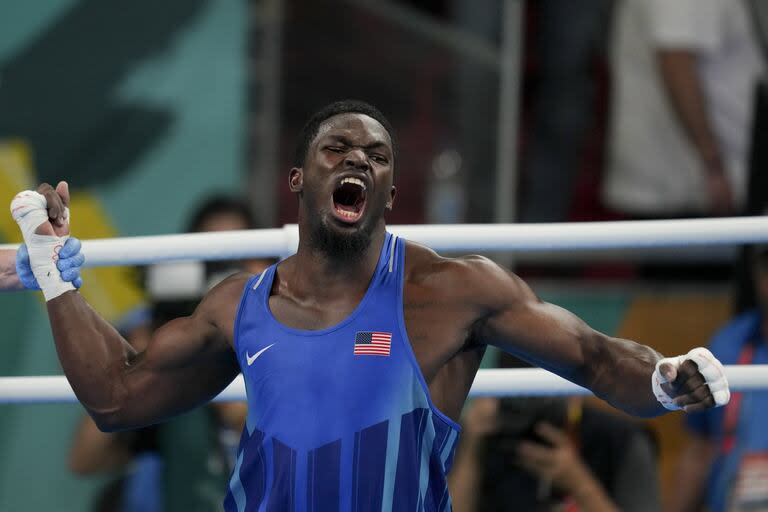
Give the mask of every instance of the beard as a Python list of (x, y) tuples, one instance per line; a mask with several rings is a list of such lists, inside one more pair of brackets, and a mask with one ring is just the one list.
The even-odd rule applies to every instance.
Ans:
[(375, 216), (369, 216), (358, 229), (350, 233), (342, 233), (332, 228), (322, 215), (310, 215), (310, 242), (313, 247), (327, 255), (331, 259), (341, 262), (350, 262), (358, 259), (361, 255), (370, 245), (372, 241), (372, 236), (376, 226)]

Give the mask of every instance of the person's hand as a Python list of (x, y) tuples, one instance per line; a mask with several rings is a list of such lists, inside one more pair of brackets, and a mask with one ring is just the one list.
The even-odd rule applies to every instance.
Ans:
[(687, 355), (670, 358), (665, 358), (658, 361), (652, 377), (652, 388), (657, 399), (667, 410), (675, 410), (682, 409), (690, 413), (727, 404), (730, 398), (729, 386), (722, 364), (705, 348), (699, 347), (692, 350)]
[(47, 301), (51, 300), (75, 288), (71, 282), (63, 280), (61, 274), (62, 270), (57, 265), (61, 251), (69, 236), (69, 190), (66, 182), (60, 182), (55, 189), (47, 184), (43, 184), (35, 191), (26, 190), (19, 193), (12, 199), (10, 207), (12, 216), (19, 226), (25, 243), (31, 270)]
[(70, 196), (67, 182), (62, 181), (58, 183), (55, 189), (47, 183), (43, 183), (38, 187), (37, 192), (45, 197), (47, 206), (48, 222), (41, 223), (37, 228), (35, 233), (41, 235), (46, 235), (65, 236), (69, 234), (69, 207)]
[(516, 448), (518, 456), (518, 462), (521, 467), (542, 481), (552, 485), (567, 493), (575, 493), (586, 480), (592, 478), (590, 471), (583, 462), (576, 448), (565, 432), (545, 422), (536, 425), (535, 432), (549, 444), (545, 444), (526, 440), (519, 442)]
[(473, 400), (465, 417), (463, 423), (463, 434), (465, 438), (477, 439), (488, 435), (497, 432), (499, 428), (499, 406), (500, 402), (497, 398), (487, 397), (481, 397)]
[[(80, 240), (74, 237), (70, 237), (66, 241), (60, 251), (56, 262), (56, 266), (60, 273), (62, 280), (73, 284), (75, 288), (79, 289), (83, 283), (80, 273), (80, 268), (83, 264), (85, 260), (84, 256), (81, 252), (81, 244)], [(33, 273), (26, 244), (22, 244), (17, 251), (16, 256), (16, 270), (18, 278), (26, 289), (35, 290), (39, 290), (40, 287)]]
[(716, 214), (721, 215), (729, 215), (733, 213), (735, 209), (732, 188), (724, 172), (712, 172), (707, 175), (707, 181), (706, 185), (712, 211)]

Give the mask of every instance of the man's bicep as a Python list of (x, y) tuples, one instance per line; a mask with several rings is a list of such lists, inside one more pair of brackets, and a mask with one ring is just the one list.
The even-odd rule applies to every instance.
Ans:
[(116, 421), (121, 429), (137, 427), (163, 420), (202, 404), (214, 397), (232, 381), (239, 371), (234, 355), (227, 341), (218, 329), (199, 316), (193, 316), (173, 320), (162, 327), (156, 332), (145, 351), (138, 354), (130, 362), (125, 377), (125, 383), (130, 400), (126, 401), (124, 409), (120, 411), (121, 418)]
[(489, 302), (488, 312), (476, 322), (476, 339), (482, 343), (494, 345), (520, 358), (550, 371), (590, 390), (613, 405), (633, 414), (650, 416), (658, 413), (660, 407), (651, 389), (650, 382), (654, 367), (661, 356), (651, 348), (632, 341), (608, 336), (592, 329), (583, 321), (563, 308), (540, 301), (519, 278), (510, 274), (506, 279), (496, 279), (496, 292), (491, 291), (485, 295), (495, 299)]
[(473, 278), (474, 292), (480, 299), (486, 312), (477, 322), (475, 331), (476, 339), (481, 343), (495, 346), (531, 363), (564, 376), (573, 378), (588, 356), (585, 352), (595, 347), (602, 335), (589, 327), (580, 319), (563, 308), (541, 301), (522, 279), (510, 272), (487, 261), (475, 266)]
[(239, 297), (243, 283), (243, 276), (238, 275), (229, 278), (212, 289), (199, 304), (192, 315), (171, 320), (156, 330), (144, 354), (142, 363), (148, 370), (160, 372), (202, 367), (215, 364), (222, 360), (236, 363), (229, 339), (233, 336), (232, 330)]
[(144, 366), (149, 370), (161, 372), (169, 370), (183, 369), (205, 359), (206, 354), (219, 348), (224, 349), (226, 344), (216, 327), (198, 315), (192, 315), (171, 320), (157, 329), (147, 347), (137, 359), (136, 363)]
[(560, 374), (569, 373), (582, 365), (585, 359), (584, 351), (586, 342), (592, 337), (598, 335), (581, 320), (563, 308), (535, 299), (529, 299), (513, 305), (490, 316), (485, 323), (483, 331), (483, 341), (537, 365)]

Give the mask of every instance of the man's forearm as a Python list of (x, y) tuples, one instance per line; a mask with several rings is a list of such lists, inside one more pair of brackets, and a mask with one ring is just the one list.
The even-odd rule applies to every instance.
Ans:
[(688, 138), (699, 154), (705, 171), (709, 173), (721, 173), (723, 169), (719, 145), (712, 128), (708, 113), (706, 96), (701, 83), (697, 66), (697, 57), (695, 52), (687, 50), (670, 50), (657, 51), (657, 58), (661, 77), (671, 104)]
[(636, 416), (651, 417), (667, 412), (654, 395), (651, 380), (656, 364), (663, 357), (650, 347), (629, 340), (609, 337), (596, 333), (596, 339), (591, 343), (592, 351), (587, 357), (587, 367), (591, 373), (586, 384), (596, 395), (618, 408)]
[(79, 400), (94, 417), (112, 412), (121, 401), (120, 393), (124, 390), (122, 376), (130, 359), (136, 353), (113, 327), (100, 317), (77, 292), (71, 291), (47, 302), (48, 313), (58, 355), (65, 373)]

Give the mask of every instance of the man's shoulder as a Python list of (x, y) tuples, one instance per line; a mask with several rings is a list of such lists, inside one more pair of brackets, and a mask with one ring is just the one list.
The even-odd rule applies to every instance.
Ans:
[(218, 309), (222, 307), (226, 308), (238, 305), (244, 289), (249, 280), (255, 275), (244, 272), (238, 272), (224, 279), (208, 291), (201, 302), (201, 307)]
[(431, 278), (439, 277), (446, 278), (467, 278), (493, 271), (499, 267), (491, 260), (481, 255), (467, 255), (455, 257), (445, 257), (428, 247), (412, 241), (406, 241), (406, 249), (405, 270), (408, 277)]
[(412, 284), (429, 286), (443, 293), (454, 295), (463, 295), (479, 298), (490, 297), (510, 291), (501, 285), (505, 280), (514, 279), (510, 273), (488, 258), (483, 256), (474, 254), (455, 257), (443, 257), (431, 249), (420, 244), (408, 241), (406, 247), (405, 278), (407, 283)]
[(209, 292), (214, 292), (215, 290), (227, 292), (238, 291), (242, 292), (242, 289), (249, 280), (261, 274), (254, 274), (247, 272), (237, 272), (221, 280), (217, 285), (212, 288)]

